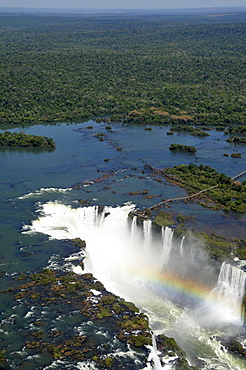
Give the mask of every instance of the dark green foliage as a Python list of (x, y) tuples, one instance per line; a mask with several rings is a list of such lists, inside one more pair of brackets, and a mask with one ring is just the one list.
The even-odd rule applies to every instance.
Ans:
[(231, 156), (233, 158), (242, 158), (242, 154), (240, 153), (232, 153)]
[(23, 147), (29, 147), (50, 148), (55, 148), (55, 142), (50, 138), (42, 136), (33, 135), (29, 135), (23, 132), (16, 133), (16, 132), (12, 133), (8, 131), (3, 132), (5, 133), (0, 133), (0, 146)]
[(186, 222), (192, 220), (196, 219), (195, 218), (194, 216), (181, 215), (177, 215), (177, 221), (180, 222)]
[(201, 136), (199, 137), (211, 136), (208, 133), (203, 130), (195, 128), (195, 127), (187, 125), (179, 125), (181, 126), (176, 126), (171, 128), (170, 131), (187, 132), (191, 135), (194, 136)]
[(194, 146), (190, 146), (178, 144), (171, 144), (169, 148), (170, 150), (175, 151), (180, 151), (185, 152), (194, 153), (196, 152), (196, 148)]
[(43, 271), (42, 272), (31, 275), (31, 279), (36, 283), (34, 284), (41, 285), (49, 285), (56, 282), (56, 275), (54, 271), (55, 270), (47, 269), (43, 269)]
[(197, 193), (197, 189), (201, 191), (217, 185), (218, 186), (206, 192), (201, 193), (200, 198), (202, 200), (201, 205), (212, 208), (222, 209), (226, 211), (232, 211), (240, 213), (246, 212), (246, 184), (244, 180), (242, 183), (239, 181), (234, 181), (229, 177), (221, 173), (219, 173), (214, 169), (208, 166), (191, 164), (189, 165), (183, 165), (175, 166), (172, 168), (166, 168), (165, 171), (168, 175), (172, 175), (172, 178), (188, 191), (189, 194)]
[(4, 369), (4, 367), (5, 369), (7, 364), (6, 357), (6, 350), (0, 350), (0, 368)]
[(209, 235), (211, 234), (201, 233), (196, 233), (196, 236), (204, 241), (205, 248), (208, 252), (210, 256), (214, 259), (222, 261), (224, 261), (232, 258), (231, 257), (232, 253), (237, 256), (239, 257), (241, 241), (237, 239), (238, 240), (227, 240), (227, 239), (215, 234)]
[(233, 134), (238, 133), (242, 134), (246, 134), (246, 127), (243, 125), (240, 125), (236, 126), (230, 126), (226, 131), (225, 129), (225, 133), (229, 133)]
[[(80, 120), (84, 117), (106, 114), (115, 114), (154, 107), (161, 107), (168, 115), (146, 115), (146, 123), (176, 123), (202, 125), (214, 125), (226, 128), (239, 124), (245, 126), (245, 34), (246, 28), (245, 13), (241, 12), (222, 17), (179, 16), (173, 17), (162, 15), (111, 15), (36, 15), (0, 16), (0, 43), (1, 55), (0, 84), (0, 122), (7, 124), (37, 123), (56, 120), (61, 121)], [(132, 121), (141, 122), (137, 117), (132, 117)], [(120, 116), (112, 120), (122, 120)]]
[(245, 144), (246, 144), (246, 138), (233, 136), (229, 138), (225, 141), (230, 142), (238, 144), (236, 143)]
[(154, 219), (154, 222), (158, 225), (162, 227), (163, 226), (170, 226), (174, 224), (175, 222), (175, 220), (173, 214), (165, 212), (159, 211)]
[[(246, 240), (244, 240), (244, 242), (243, 240), (239, 246), (238, 251), (238, 257), (242, 260), (246, 260)], [(246, 294), (245, 296), (245, 309), (246, 307)]]
[(190, 366), (188, 363), (188, 361), (184, 358), (177, 358), (179, 359), (175, 360), (175, 370), (199, 370), (198, 367), (194, 366)]
[(184, 350), (177, 344), (174, 338), (172, 338), (168, 337), (163, 334), (162, 335), (158, 335), (156, 338), (157, 347), (160, 352), (165, 356), (167, 355), (170, 356), (179, 356), (173, 362), (174, 367), (173, 368), (177, 370), (198, 370), (198, 368), (189, 365), (187, 360), (186, 359), (186, 354)]
[(176, 342), (174, 338), (167, 337), (163, 333), (156, 338), (157, 342), (161, 347), (162, 351), (164, 354), (168, 354), (170, 351), (180, 357), (185, 357), (186, 355), (185, 351), (180, 348)]

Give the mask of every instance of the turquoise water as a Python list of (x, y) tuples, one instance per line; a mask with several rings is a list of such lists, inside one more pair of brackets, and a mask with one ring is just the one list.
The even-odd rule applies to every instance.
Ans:
[[(47, 235), (39, 233), (32, 235), (22, 233), (24, 225), (29, 225), (36, 218), (39, 205), (50, 201), (54, 201), (75, 207), (80, 206), (78, 201), (93, 205), (121, 205), (130, 201), (140, 208), (147, 207), (160, 202), (162, 198), (170, 198), (186, 196), (186, 191), (168, 183), (164, 179), (160, 182), (155, 181), (150, 172), (143, 167), (147, 163), (159, 168), (191, 163), (208, 165), (231, 177), (245, 170), (246, 164), (246, 150), (244, 146), (236, 146), (226, 143), (227, 136), (221, 132), (209, 131), (210, 137), (200, 138), (175, 132), (172, 136), (167, 135), (168, 127), (153, 126), (151, 131), (146, 131), (143, 127), (135, 126), (126, 127), (119, 124), (112, 125), (112, 132), (105, 129), (105, 124), (99, 124), (92, 120), (79, 124), (39, 125), (21, 129), (28, 134), (43, 135), (54, 138), (57, 148), (53, 151), (41, 151), (37, 149), (28, 149), (0, 148), (0, 166), (1, 170), (0, 191), (0, 250), (1, 262), (0, 271), (7, 272), (1, 279), (1, 291), (14, 283), (7, 277), (18, 272), (35, 271), (50, 264), (52, 258), (62, 259), (75, 252), (72, 245), (56, 240), (50, 240)], [(196, 204), (175, 203), (171, 205), (167, 212), (192, 215), (196, 217), (193, 227), (197, 230), (212, 230), (226, 236), (241, 238), (246, 238), (246, 216), (227, 215), (205, 209)], [(20, 350), (23, 346), (23, 336), (17, 326), (8, 325), (6, 330), (9, 330), (7, 345), (10, 352)], [(196, 156), (190, 154), (174, 153), (168, 150), (170, 143), (193, 145), (197, 148)], [(1, 302), (1, 320), (11, 315), (11, 301)], [(143, 199), (141, 194), (131, 195), (128, 193), (149, 190), (149, 195), (156, 196), (151, 199)], [(234, 159), (229, 156), (236, 151), (243, 154), (242, 159)], [(95, 135), (99, 133), (105, 134), (101, 142)], [(0, 334), (0, 338), (4, 348), (5, 337)], [(18, 340), (14, 343), (15, 331), (18, 331)], [(50, 358), (44, 360), (45, 364), (49, 363)], [(19, 127), (9, 131), (20, 131)], [(35, 364), (28, 367), (35, 369)], [(228, 152), (229, 157), (222, 156)], [(16, 364), (11, 368), (18, 368)]]

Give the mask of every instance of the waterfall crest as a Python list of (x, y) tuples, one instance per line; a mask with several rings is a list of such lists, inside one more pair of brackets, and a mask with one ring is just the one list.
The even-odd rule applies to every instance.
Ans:
[[(40, 232), (46, 234), (55, 239), (73, 239), (78, 237), (86, 241), (86, 256), (84, 262), (85, 272), (92, 272), (96, 278), (102, 282), (107, 290), (125, 299), (134, 303), (147, 314), (154, 334), (158, 335), (162, 333), (181, 341), (180, 345), (190, 357), (200, 356), (207, 364), (210, 360), (203, 353), (204, 346), (208, 352), (212, 353), (211, 358), (216, 360), (225, 369), (233, 369), (227, 366), (228, 353), (223, 353), (223, 358), (218, 356), (211, 344), (211, 331), (207, 330), (209, 320), (211, 324), (208, 328), (215, 328), (218, 322), (220, 328), (233, 324), (240, 328), (237, 310), (242, 314), (241, 307), (246, 281), (246, 274), (235, 266), (226, 263), (222, 265), (216, 287), (212, 290), (216, 283), (217, 275), (213, 277), (213, 282), (210, 286), (206, 285), (206, 278), (211, 279), (211, 271), (208, 259), (206, 259), (193, 240), (177, 237), (171, 228), (167, 227), (163, 228), (159, 234), (154, 232), (153, 222), (149, 221), (144, 223), (138, 221), (136, 217), (130, 218), (129, 214), (135, 207), (129, 203), (121, 207), (83, 207), (73, 208), (67, 205), (51, 202), (39, 206), (40, 216), (29, 226), (24, 228), (24, 232), (35, 233)], [(160, 365), (154, 339), (151, 351), (152, 360), (155, 364), (155, 370), (162, 368), (170, 369), (172, 364)], [(197, 343), (202, 350), (197, 350)], [(239, 370), (246, 368), (240, 365)], [(211, 366), (207, 368), (223, 368)], [(227, 316), (227, 308), (230, 312)]]
[[(40, 217), (33, 222), (31, 226), (25, 228), (26, 232), (41, 232), (47, 234), (56, 239), (71, 239), (79, 237), (87, 242), (85, 265), (98, 279), (107, 284), (119, 287), (126, 286), (125, 292), (135, 284), (135, 289), (141, 285), (142, 292), (144, 291), (142, 282), (148, 278), (148, 286), (153, 283), (150, 279), (161, 277), (156, 274), (166, 273), (173, 278), (167, 282), (171, 284), (175, 283), (180, 284), (187, 279), (199, 279), (203, 283), (202, 270), (204, 266), (204, 260), (198, 261), (199, 255), (193, 244), (186, 241), (184, 253), (184, 237), (174, 241), (174, 230), (168, 227), (163, 227), (159, 236), (154, 235), (152, 221), (144, 220), (142, 224), (137, 222), (137, 217), (129, 218), (129, 213), (134, 209), (134, 205), (128, 204), (121, 207), (99, 207), (95, 206), (74, 208), (54, 202), (50, 202), (40, 206)], [(242, 317), (241, 309), (243, 297), (245, 292), (246, 272), (228, 263), (223, 263), (220, 272), (216, 286), (213, 290), (213, 294), (228, 301)], [(165, 293), (165, 280), (157, 290)]]

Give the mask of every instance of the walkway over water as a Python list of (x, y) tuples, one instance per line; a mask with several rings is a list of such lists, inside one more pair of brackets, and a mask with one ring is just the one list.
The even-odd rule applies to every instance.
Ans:
[[(163, 201), (148, 208), (150, 210), (156, 209), (168, 203), (176, 201), (188, 201), (193, 198), (200, 195), (201, 194), (217, 187), (218, 187), (218, 184), (205, 189), (191, 195), (184, 197), (177, 198), (167, 199)], [(164, 170), (156, 168), (149, 164), (147, 164), (146, 163), (145, 168), (149, 168), (152, 172), (160, 174), (164, 176), (168, 179), (172, 181), (176, 181), (175, 178), (174, 178), (166, 173), (165, 172)], [(231, 180), (233, 180), (237, 179), (245, 174), (246, 174), (246, 170), (242, 172), (231, 178)]]
[(246, 174), (246, 170), (242, 172), (235, 176), (230, 179), (234, 180), (237, 179), (242, 176)]

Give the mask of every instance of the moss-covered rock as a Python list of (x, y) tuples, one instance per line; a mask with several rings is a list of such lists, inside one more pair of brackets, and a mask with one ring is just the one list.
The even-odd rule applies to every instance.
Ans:
[(177, 215), (177, 221), (180, 222), (186, 222), (194, 220), (195, 218), (194, 216), (190, 216), (179, 214), (181, 215)]
[(163, 355), (167, 355), (169, 354), (173, 355), (174, 354), (178, 356), (179, 357), (186, 357), (186, 353), (185, 352), (176, 342), (174, 338), (172, 338), (168, 337), (163, 334), (162, 335), (158, 335), (156, 338), (156, 341), (158, 350), (160, 350)]
[(86, 242), (80, 238), (74, 238), (76, 239), (72, 239), (72, 241), (74, 245), (75, 246), (81, 248), (86, 248)]
[(197, 236), (204, 241), (205, 248), (211, 257), (220, 261), (224, 261), (230, 259), (231, 259), (232, 252), (233, 253), (235, 257), (239, 257), (240, 259), (239, 255), (241, 252), (241, 258), (243, 255), (244, 251), (244, 247), (239, 246), (243, 245), (243, 241), (238, 239), (226, 239), (226, 238), (216, 234), (212, 233), (213, 234), (203, 233), (195, 233), (196, 237)]
[(240, 342), (233, 337), (229, 337), (231, 338), (220, 338), (221, 342), (221, 343), (226, 349), (227, 350), (233, 354), (241, 357), (246, 358), (246, 350)]
[(170, 226), (176, 223), (175, 222), (174, 214), (162, 211), (159, 211), (155, 217), (153, 221), (154, 221), (154, 223), (162, 227), (163, 226)]
[(190, 366), (188, 362), (185, 358), (179, 358), (177, 359), (176, 359), (174, 363), (175, 369), (176, 370), (199, 370), (198, 367), (194, 366)]
[(3, 368), (1, 369), (5, 369), (7, 364), (6, 355), (6, 350), (0, 350), (0, 369)]
[(173, 361), (174, 369), (177, 370), (198, 370), (198, 368), (193, 366), (190, 366), (186, 358), (186, 354), (184, 350), (177, 344), (174, 338), (172, 338), (168, 337), (163, 334), (156, 337), (157, 349), (160, 351), (163, 356), (168, 356), (166, 355), (173, 357), (173, 356), (177, 356), (177, 358)]
[[(44, 269), (36, 274), (27, 274), (15, 279), (18, 286), (7, 290), (3, 294), (12, 294), (12, 297), (22, 301), (22, 307), (38, 307), (44, 307), (54, 314), (54, 323), (58, 313), (68, 317), (68, 323), (75, 314), (78, 321), (85, 323), (90, 322), (98, 328), (106, 327), (111, 336), (110, 341), (119, 340), (125, 351), (129, 351), (128, 345), (138, 348), (138, 355), (143, 361), (147, 361), (148, 353), (146, 346), (152, 343), (152, 337), (147, 317), (141, 313), (135, 305), (107, 291), (103, 285), (90, 274), (77, 275), (73, 273)], [(47, 322), (38, 320), (39, 316), (32, 320), (31, 328), (25, 327), (25, 344), (26, 350), (30, 355), (46, 353), (52, 358), (65, 360), (71, 362), (84, 360), (95, 361), (99, 369), (120, 368), (120, 359), (111, 358), (107, 354), (109, 344), (107, 340), (91, 339), (90, 335), (74, 335), (74, 331), (58, 328), (47, 329)], [(2, 351), (2, 364), (5, 360), (5, 353)]]

